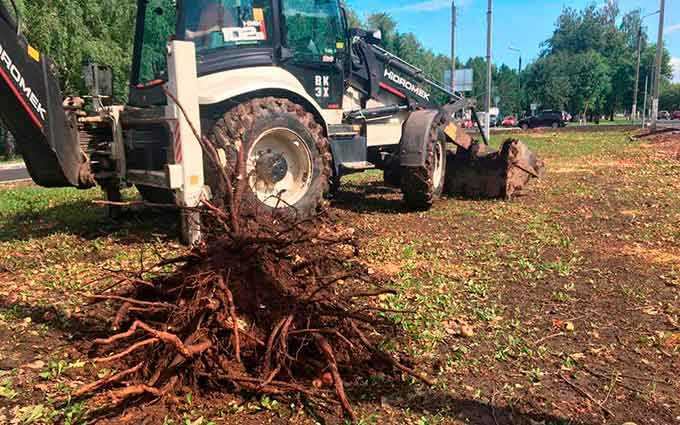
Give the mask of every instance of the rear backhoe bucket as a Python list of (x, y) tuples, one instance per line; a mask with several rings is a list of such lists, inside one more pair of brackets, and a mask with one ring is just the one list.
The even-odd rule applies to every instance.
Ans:
[(459, 149), (448, 154), (445, 191), (448, 195), (472, 198), (498, 198), (509, 199), (522, 194), (529, 181), (534, 178), (542, 178), (545, 173), (545, 164), (523, 143), (514, 139), (509, 139), (504, 142), (499, 151), (487, 150), (486, 145), (476, 142), (472, 143), (469, 149)]
[(502, 198), (509, 199), (522, 194), (530, 181), (544, 177), (546, 166), (524, 143), (515, 139), (507, 139), (501, 146), (499, 151), (488, 149), (488, 143), (472, 102), (468, 99), (462, 99), (442, 107), (447, 116), (451, 117), (463, 110), (470, 110), (484, 143), (475, 140), (461, 127), (451, 122), (445, 127), (444, 132), (452, 143), (456, 145), (456, 150), (447, 152), (447, 165), (444, 191), (447, 195), (467, 198), (490, 199)]
[(89, 164), (79, 145), (77, 124), (75, 118), (69, 119), (62, 106), (62, 96), (57, 79), (53, 71), (54, 65), (51, 60), (32, 48), (20, 33), (16, 21), (8, 11), (4, 1), (0, 0), (0, 118), (13, 134), (31, 176), (35, 183), (47, 187), (87, 187), (92, 185), (92, 180), (89, 176)]

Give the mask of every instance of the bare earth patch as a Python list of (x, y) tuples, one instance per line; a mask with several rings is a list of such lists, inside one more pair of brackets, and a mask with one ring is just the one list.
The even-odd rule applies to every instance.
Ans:
[[(398, 294), (379, 297), (380, 306), (400, 327), (405, 337), (384, 348), (416, 357), (437, 384), (431, 388), (405, 376), (397, 380), (378, 372), (366, 378), (345, 382), (362, 424), (553, 424), (639, 424), (668, 425), (680, 423), (680, 336), (680, 163), (619, 133), (536, 133), (521, 137), (547, 161), (548, 177), (531, 185), (527, 195), (511, 202), (445, 199), (427, 213), (407, 213), (398, 191), (383, 185), (380, 173), (374, 172), (348, 178), (331, 206), (343, 221), (355, 228), (361, 248), (360, 258), (375, 275), (387, 277)], [(176, 243), (175, 218), (144, 210), (131, 212), (125, 220), (112, 224), (90, 201), (101, 196), (98, 192), (52, 191), (21, 186), (0, 191), (0, 423), (80, 423), (87, 407), (77, 403), (57, 403), (81, 384), (109, 376), (117, 371), (93, 365), (87, 341), (110, 333), (110, 306), (90, 307), (83, 304), (83, 294), (114, 283), (109, 270), (130, 269), (184, 252)], [(224, 394), (181, 392), (174, 403), (129, 406), (128, 419), (146, 415), (150, 424), (284, 424), (343, 423), (332, 417), (315, 417), (302, 398), (288, 405), (278, 400), (225, 390)]]

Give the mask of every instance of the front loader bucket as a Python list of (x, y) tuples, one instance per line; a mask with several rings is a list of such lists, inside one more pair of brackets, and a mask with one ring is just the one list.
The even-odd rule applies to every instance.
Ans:
[(31, 47), (17, 29), (17, 24), (10, 14), (3, 0), (0, 0), (0, 119), (13, 134), (31, 176), (35, 183), (47, 187), (85, 187), (90, 185), (88, 174), (88, 162), (79, 145), (77, 122), (68, 119), (62, 105), (62, 96), (58, 82), (53, 71), (54, 65), (51, 60)]

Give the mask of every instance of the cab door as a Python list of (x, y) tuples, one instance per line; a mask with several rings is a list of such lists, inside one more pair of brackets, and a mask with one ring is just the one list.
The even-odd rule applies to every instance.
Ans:
[(347, 47), (346, 32), (338, 0), (281, 0), (281, 27), (282, 35), (281, 64), (301, 81), (309, 95), (313, 97), (323, 109), (341, 109), (344, 89), (344, 76)]

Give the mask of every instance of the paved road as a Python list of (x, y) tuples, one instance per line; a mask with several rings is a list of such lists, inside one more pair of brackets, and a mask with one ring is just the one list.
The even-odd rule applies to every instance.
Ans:
[(19, 180), (23, 180), (30, 179), (30, 175), (29, 175), (27, 170), (23, 164), (16, 164), (18, 165), (4, 166), (0, 166), (0, 183), (5, 183)]
[(659, 120), (661, 121), (657, 121), (657, 124), (662, 127), (669, 127), (676, 128), (680, 129), (680, 120)]

